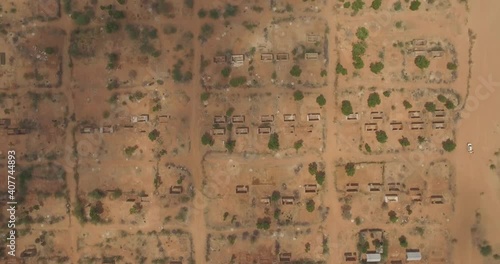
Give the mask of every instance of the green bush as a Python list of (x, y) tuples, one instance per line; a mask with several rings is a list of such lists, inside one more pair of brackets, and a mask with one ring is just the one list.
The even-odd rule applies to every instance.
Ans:
[(88, 11), (84, 13), (78, 11), (74, 11), (71, 16), (73, 20), (76, 24), (81, 26), (88, 25), (90, 22), (93, 16), (93, 15), (92, 11)]
[(415, 0), (411, 2), (410, 5), (410, 10), (414, 11), (418, 10), (421, 4), (421, 2), (417, 0)]
[(360, 58), (362, 57), (356, 57), (354, 58), (353, 59), (353, 65), (355, 69), (360, 69), (364, 68), (364, 61)]
[(367, 143), (365, 143), (364, 148), (365, 146), (365, 150), (369, 153), (373, 152), (372, 151), (370, 145)]
[(220, 14), (218, 10), (216, 9), (211, 9), (209, 12), (209, 17), (213, 19), (218, 19), (220, 16)]
[(134, 39), (134, 40), (139, 38), (140, 36), (140, 30), (136, 25), (128, 24), (125, 27), (125, 31), (127, 32), (130, 39)]
[(450, 62), (448, 63), (447, 64), (447, 68), (448, 70), (452, 70), (452, 71), (457, 69), (457, 65), (454, 63)]
[(410, 145), (410, 143), (408, 139), (409, 138), (403, 137), (402, 138), (398, 140), (401, 145), (401, 146), (406, 147)]
[(401, 11), (402, 9), (402, 4), (399, 0), (398, 2), (395, 2), (393, 6), (394, 10), (397, 11)]
[(177, 31), (177, 27), (173, 25), (169, 24), (168, 24), (164, 26), (163, 30), (164, 34), (168, 35), (175, 34)]
[(378, 10), (380, 8), (382, 1), (383, 0), (373, 0), (371, 6), (371, 8), (375, 9), (373, 10)]
[(154, 141), (159, 137), (160, 133), (158, 130), (155, 129), (153, 130), (148, 134), (148, 138), (152, 141)]
[(134, 153), (138, 148), (138, 146), (136, 145), (134, 146), (129, 146), (124, 150), (126, 155), (130, 157), (130, 155), (131, 157)]
[(202, 10), (201, 8), (198, 12), (198, 17), (201, 18), (205, 18), (207, 14), (207, 11), (202, 8)]
[(365, 54), (366, 50), (366, 43), (362, 42), (356, 42), (358, 43), (354, 43), (352, 49), (352, 58), (359, 57)]
[(290, 74), (295, 77), (300, 77), (301, 73), (302, 73), (302, 71), (300, 67), (301, 66), (295, 65), (294, 65), (290, 71)]
[(264, 218), (259, 218), (257, 219), (257, 223), (256, 225), (257, 229), (269, 230), (268, 229), (270, 228), (271, 220), (270, 218), (266, 217)]
[(338, 74), (347, 75), (347, 69), (346, 69), (339, 63), (337, 63), (336, 68), (336, 73)]
[(307, 201), (306, 206), (306, 210), (309, 212), (313, 212), (315, 209), (315, 204), (314, 200), (311, 199)]
[(271, 201), (275, 202), (279, 201), (279, 200), (281, 197), (280, 192), (278, 191), (273, 191), (271, 197)]
[(371, 63), (370, 65), (370, 69), (373, 73), (377, 74), (381, 72), (384, 68), (384, 64), (381, 62), (374, 62), (376, 63)]
[(237, 87), (246, 83), (247, 81), (246, 77), (242, 76), (238, 76), (238, 77), (231, 78), (229, 84), (233, 87)]
[(420, 145), (421, 144), (425, 142), (425, 137), (421, 136), (418, 136), (417, 139)]
[(275, 150), (273, 151), (279, 150), (280, 145), (279, 142), (279, 137), (277, 133), (272, 133), (270, 136), (268, 144), (268, 148), (271, 150)]
[(384, 90), (383, 95), (386, 97), (390, 97), (391, 93), (391, 91), (389, 90), (385, 91)]
[(303, 93), (299, 90), (296, 90), (293, 95), (295, 101), (299, 101), (303, 99), (304, 97)]
[(200, 96), (201, 101), (207, 101), (209, 99), (210, 95), (208, 92), (203, 92)]
[(222, 69), (221, 72), (222, 76), (226, 78), (229, 77), (229, 76), (231, 72), (231, 68), (230, 67), (226, 67)]
[(385, 131), (381, 130), (377, 131), (376, 132), (376, 138), (379, 143), (386, 143), (388, 138), (388, 137)]
[(372, 108), (376, 106), (381, 104), (381, 100), (379, 94), (375, 92), (374, 92), (370, 94), (367, 101), (369, 107)]
[(401, 247), (407, 248), (408, 246), (407, 238), (404, 236), (400, 236), (399, 238), (399, 242)]
[(315, 175), (315, 178), (317, 182), (319, 185), (323, 185), (323, 184), (325, 180), (325, 175), (326, 175), (324, 171), (317, 171)]
[(103, 191), (99, 189), (94, 189), (94, 190), (88, 193), (88, 196), (94, 199), (99, 200), (105, 197), (106, 197), (106, 193)]
[(343, 100), (342, 103), (341, 110), (344, 115), (347, 116), (354, 113), (353, 112), (352, 106), (350, 102), (351, 101), (345, 100)]
[(437, 96), (438, 101), (443, 102), (441, 103), (445, 103), (447, 100), (447, 99), (444, 95), (440, 94)]
[(450, 110), (453, 110), (455, 107), (454, 103), (450, 100), (447, 100), (445, 103), (445, 107)]
[(356, 36), (362, 41), (364, 41), (367, 37), (368, 39), (369, 34), (368, 30), (364, 27), (360, 27), (357, 29)]
[(50, 55), (54, 54), (57, 50), (56, 48), (52, 47), (46, 47), (44, 50), (46, 54)]
[(308, 168), (308, 170), (311, 175), (315, 175), (318, 171), (318, 164), (315, 162), (311, 162), (313, 163), (309, 163)]
[(202, 144), (205, 145), (213, 146), (214, 142), (214, 140), (212, 136), (207, 132), (205, 133), (204, 133), (201, 139)]
[(412, 105), (409, 101), (405, 100), (404, 99), (403, 104), (405, 108), (405, 109), (409, 109), (412, 108)]
[(436, 111), (436, 105), (432, 102), (426, 102), (424, 106), (426, 110), (432, 113)]
[(303, 144), (303, 140), (298, 140), (297, 141), (296, 140), (294, 144), (294, 148), (297, 152), (301, 147), (302, 149)]
[(194, 6), (194, 0), (184, 0), (184, 5), (189, 8), (192, 9)]
[(491, 255), (492, 251), (492, 247), (488, 244), (487, 244), (480, 246), (480, 251), (481, 255), (486, 256), (487, 256)]
[(395, 223), (400, 219), (397, 217), (397, 213), (394, 211), (390, 211), (388, 214), (390, 222)]
[(229, 153), (232, 153), (234, 150), (236, 142), (235, 140), (227, 140), (225, 143), (225, 147)]
[(351, 5), (352, 10), (356, 13), (360, 10), (363, 9), (363, 8), (365, 4), (362, 0), (355, 0)]
[(228, 108), (228, 110), (226, 111), (226, 115), (227, 117), (231, 117), (235, 110), (233, 107), (232, 107)]
[(443, 149), (448, 152), (452, 152), (456, 147), (456, 143), (452, 140), (450, 139), (448, 139), (444, 141), (443, 140), (442, 145)]
[(415, 58), (414, 62), (417, 67), (421, 69), (425, 69), (429, 67), (430, 63), (430, 61), (425, 57), (426, 56), (420, 55)]
[(316, 101), (320, 107), (324, 106), (326, 103), (326, 99), (321, 93), (316, 99)]
[(345, 2), (343, 5), (343, 7), (347, 9), (348, 8), (350, 8), (351, 4), (350, 2)]
[(237, 15), (238, 11), (239, 11), (238, 6), (229, 4), (226, 4), (225, 9), (223, 15), (224, 18), (231, 17), (233, 17)]
[(356, 170), (355, 168), (355, 164), (353, 163), (348, 163), (345, 165), (345, 169), (347, 176), (354, 176)]

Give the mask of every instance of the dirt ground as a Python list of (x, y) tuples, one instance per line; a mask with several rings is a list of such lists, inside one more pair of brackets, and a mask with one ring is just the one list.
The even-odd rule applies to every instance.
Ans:
[[(16, 151), (16, 257), (8, 256), (8, 250), (0, 250), (1, 263), (285, 263), (361, 263), (369, 253), (380, 254), (382, 263), (405, 263), (408, 251), (420, 251), (423, 260), (410, 263), (500, 263), (500, 227), (497, 223), (500, 201), (500, 120), (495, 115), (498, 111), (500, 73), (494, 50), (500, 43), (500, 36), (495, 34), (500, 6), (497, 1), (437, 0), (303, 0), (246, 1), (156, 0), (14, 0), (0, 4), (0, 133), (4, 143), (0, 147), (0, 169), (7, 174), (8, 150)], [(6, 203), (11, 197), (2, 194), (1, 233), (8, 235)], [(457, 145), (450, 153), (443, 148), (446, 139)], [(0, 177), (0, 188), (7, 190), (7, 176)], [(467, 153), (467, 142), (473, 143), (474, 154)]]

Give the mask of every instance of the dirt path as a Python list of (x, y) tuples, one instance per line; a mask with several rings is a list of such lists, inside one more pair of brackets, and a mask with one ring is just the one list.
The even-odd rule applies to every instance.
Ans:
[[(460, 121), (457, 133), (457, 150), (453, 157), (457, 170), (457, 185), (456, 214), (452, 223), (452, 232), (457, 240), (454, 255), (455, 263), (475, 263), (482, 258), (477, 247), (473, 242), (473, 238), (470, 229), (475, 223), (475, 213), (477, 209), (482, 217), (480, 228), (485, 235), (485, 239), (492, 245), (494, 252), (498, 254), (500, 230), (498, 225), (499, 211), (491, 208), (499, 208), (500, 194), (499, 178), (489, 168), (489, 160), (493, 158), (493, 153), (500, 148), (499, 132), (500, 116), (491, 114), (499, 112), (498, 103), (500, 99), (500, 63), (494, 55), (500, 43), (500, 35), (496, 34), (500, 19), (497, 14), (500, 9), (500, 2), (491, 0), (483, 1), (469, 1), (470, 9), (470, 27), (477, 36), (476, 42), (472, 54), (472, 72), (470, 94)], [(467, 142), (473, 143), (476, 152), (472, 155), (468, 154), (465, 148)], [(481, 263), (493, 263), (491, 258)]]

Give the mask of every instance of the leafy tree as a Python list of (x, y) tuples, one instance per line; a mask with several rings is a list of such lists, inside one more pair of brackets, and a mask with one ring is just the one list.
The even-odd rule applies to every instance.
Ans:
[(229, 153), (232, 153), (234, 150), (236, 142), (235, 140), (228, 140), (225, 142), (225, 146)]
[(456, 147), (456, 143), (452, 140), (450, 139), (448, 139), (444, 141), (443, 140), (442, 145), (443, 149), (448, 152), (452, 152)]
[(268, 144), (268, 148), (271, 150), (275, 150), (273, 151), (279, 150), (280, 145), (279, 142), (279, 137), (277, 133), (272, 133), (270, 136)]
[(408, 246), (407, 238), (406, 237), (402, 235), (402, 236), (399, 237), (399, 242), (401, 247), (407, 248)]
[(324, 171), (317, 171), (315, 175), (315, 178), (317, 182), (319, 185), (323, 185), (325, 179), (325, 175), (326, 175)]
[(270, 218), (266, 217), (264, 218), (258, 218), (257, 221), (257, 225), (256, 225), (258, 229), (268, 230), (270, 228), (271, 220)]
[(425, 57), (426, 56), (420, 55), (415, 58), (414, 62), (417, 67), (421, 69), (425, 69), (429, 67), (430, 63), (430, 61)]
[(100, 189), (97, 189), (97, 188), (92, 191), (88, 193), (88, 196), (94, 199), (99, 200), (105, 197), (106, 197), (106, 193)]
[(355, 164), (353, 163), (348, 163), (345, 165), (345, 169), (347, 176), (354, 176), (356, 170), (355, 168)]
[(348, 8), (350, 8), (351, 4), (350, 2), (344, 2), (343, 7), (347, 9)]
[(421, 2), (417, 0), (415, 0), (411, 2), (410, 5), (410, 10), (414, 11), (418, 10), (421, 4)]
[(391, 91), (389, 90), (385, 91), (384, 90), (383, 95), (386, 97), (390, 97), (391, 93)]
[(481, 255), (486, 256), (487, 256), (491, 255), (492, 251), (492, 247), (488, 244), (487, 244), (480, 246), (480, 251)]
[(303, 91), (297, 90), (296, 90), (293, 95), (294, 96), (294, 100), (297, 101), (299, 101), (303, 99), (304, 97), (303, 93), (301, 92)]
[(306, 210), (309, 212), (313, 212), (315, 209), (315, 204), (314, 200), (311, 199), (307, 201), (306, 206)]
[(381, 72), (384, 68), (384, 64), (381, 62), (374, 62), (376, 63), (371, 63), (370, 65), (370, 69), (373, 73), (377, 74)]
[(364, 41), (369, 35), (369, 34), (368, 30), (364, 27), (360, 27), (357, 29), (356, 36), (362, 41)]
[(380, 105), (381, 101), (379, 94), (375, 92), (374, 92), (370, 94), (367, 101), (368, 102), (368, 106), (372, 108), (378, 105)]
[(101, 217), (100, 216), (104, 211), (103, 205), (102, 202), (98, 201), (95, 205), (90, 207), (89, 215), (92, 223), (98, 223), (102, 221)]
[(309, 163), (308, 168), (308, 170), (311, 175), (315, 175), (318, 171), (318, 164), (315, 162), (311, 162), (313, 163)]
[(152, 141), (154, 141), (159, 137), (160, 133), (158, 130), (155, 129), (153, 130), (148, 134), (148, 138)]
[(238, 13), (238, 6), (229, 4), (226, 4), (225, 9), (223, 15), (224, 18), (228, 17), (232, 17), (237, 15), (236, 14)]
[(320, 107), (324, 106), (326, 104), (326, 100), (325, 98), (321, 93), (316, 99), (316, 101)]
[(231, 72), (231, 68), (230, 67), (226, 67), (222, 69), (221, 72), (222, 76), (226, 78), (229, 77), (229, 76)]
[(410, 143), (408, 139), (409, 138), (403, 137), (402, 138), (398, 140), (401, 145), (401, 146), (406, 147), (410, 145)]
[(90, 22), (93, 15), (92, 11), (88, 11), (84, 13), (77, 11), (76, 11), (72, 13), (71, 16), (73, 20), (76, 24), (81, 26), (88, 25)]
[(343, 100), (342, 103), (341, 110), (344, 115), (347, 116), (354, 113), (353, 112), (352, 106), (350, 102), (351, 101), (345, 100)]
[(303, 140), (298, 140), (294, 143), (294, 147), (296, 150), (297, 152), (301, 147), (302, 149), (303, 144)]
[(290, 74), (295, 77), (300, 77), (301, 73), (302, 73), (302, 71), (300, 67), (301, 66), (295, 65), (294, 65), (290, 71)]
[(202, 144), (205, 145), (213, 146), (214, 142), (214, 140), (212, 136), (207, 132), (205, 133), (204, 133), (201, 139)]
[(371, 8), (375, 9), (373, 10), (378, 10), (380, 8), (382, 1), (383, 0), (373, 0), (371, 6)]
[(424, 106), (426, 110), (432, 113), (435, 112), (436, 108), (436, 105), (432, 102), (426, 102)]
[(233, 113), (235, 110), (233, 107), (230, 107), (226, 112), (226, 116), (229, 117), (231, 117)]
[(425, 142), (425, 137), (421, 136), (418, 136), (417, 139), (420, 145), (421, 144)]
[(355, 57), (359, 57), (365, 54), (366, 50), (366, 43), (362, 42), (358, 42), (353, 44), (352, 53), (353, 60)]
[(336, 73), (338, 74), (347, 75), (347, 69), (346, 69), (341, 65), (343, 64), (337, 63), (336, 68)]
[(405, 109), (409, 109), (412, 108), (412, 105), (409, 101), (405, 100), (404, 99), (403, 104), (405, 108)]
[(376, 132), (376, 138), (379, 143), (386, 143), (388, 138), (388, 137), (385, 131), (381, 130), (377, 131)]
[(274, 212), (274, 216), (273, 214), (274, 219), (279, 220), (279, 218), (281, 214), (281, 210), (278, 208), (276, 208)]
[(125, 154), (130, 157), (131, 156), (132, 156), (134, 152), (138, 149), (138, 146), (136, 145), (134, 146), (130, 146), (126, 148), (125, 149)]
[(281, 197), (281, 196), (279, 191), (273, 191), (272, 196), (271, 194), (271, 199), (273, 202), (277, 202)]
[(402, 4), (399, 0), (398, 2), (395, 2), (393, 6), (393, 7), (395, 11), (399, 11), (402, 10)]

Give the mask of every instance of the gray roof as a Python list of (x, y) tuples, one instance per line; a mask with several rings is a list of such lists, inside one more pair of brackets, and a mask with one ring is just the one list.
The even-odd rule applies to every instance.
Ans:
[(381, 261), (381, 254), (377, 253), (368, 253), (366, 254), (367, 260), (367, 262), (377, 262)]
[(407, 261), (418, 261), (422, 259), (421, 253), (419, 252), (407, 252)]

